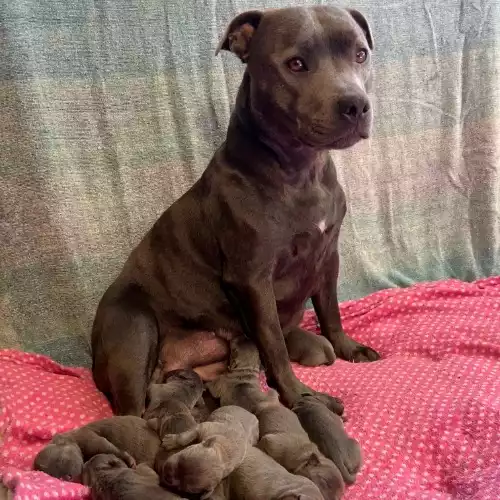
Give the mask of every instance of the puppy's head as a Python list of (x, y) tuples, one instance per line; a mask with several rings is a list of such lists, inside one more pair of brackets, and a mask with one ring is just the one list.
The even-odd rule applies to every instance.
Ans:
[(178, 402), (192, 409), (200, 398), (203, 392), (203, 383), (198, 374), (191, 370), (176, 370), (168, 373), (165, 377), (164, 383), (150, 385), (147, 392), (147, 408), (143, 416), (146, 419), (162, 416), (166, 409), (173, 403)]
[(243, 337), (237, 337), (230, 342), (230, 357), (229, 372), (239, 372), (243, 371), (258, 374), (261, 366), (261, 362), (257, 346), (250, 340)]
[(201, 494), (204, 498), (211, 493), (223, 479), (223, 471), (225, 468), (223, 461), (223, 454), (220, 453), (220, 445), (216, 436), (205, 440), (201, 443), (192, 445), (177, 453), (171, 456), (162, 464), (158, 468), (161, 483), (166, 486), (180, 491), (192, 494)]
[[(323, 496), (317, 486), (310, 480), (301, 476), (294, 476), (292, 480), (288, 484), (282, 493), (273, 498), (272, 500), (322, 500)], [(328, 498), (330, 498), (329, 494)]]
[(294, 472), (310, 479), (319, 489), (325, 498), (341, 499), (344, 492), (344, 482), (341, 474), (339, 470), (332, 461), (323, 456), (319, 453), (313, 453), (302, 467)]
[(79, 482), (81, 475), (84, 463), (83, 457), (80, 449), (75, 443), (67, 442), (69, 443), (62, 442), (60, 443), (51, 443), (39, 452), (34, 461), (34, 469), (40, 471), (44, 472), (54, 477), (68, 481)]
[(97, 454), (84, 464), (82, 475), (82, 484), (90, 486), (96, 483), (96, 477), (99, 473), (106, 472), (111, 470), (126, 469), (127, 465), (120, 459), (114, 455), (110, 454)]
[(250, 106), (254, 117), (262, 124), (269, 124), (267, 132), (291, 137), (299, 144), (319, 149), (343, 149), (370, 135), (372, 116), (371, 104), (367, 94), (370, 88), (373, 41), (369, 25), (362, 14), (354, 10), (346, 10), (330, 6), (298, 7), (265, 11), (251, 11), (239, 15), (230, 24), (220, 44), (219, 49), (232, 51), (246, 64), (250, 82)]

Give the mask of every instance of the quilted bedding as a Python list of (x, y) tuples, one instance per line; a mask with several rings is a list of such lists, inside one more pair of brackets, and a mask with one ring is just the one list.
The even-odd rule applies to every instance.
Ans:
[[(294, 367), (298, 376), (313, 388), (340, 396), (344, 400), (348, 419), (346, 429), (362, 443), (365, 463), (357, 483), (346, 492), (346, 500), (447, 500), (451, 499), (496, 500), (500, 499), (500, 276), (469, 283), (453, 280), (422, 284), (405, 290), (394, 289), (377, 292), (361, 300), (343, 303), (341, 307), (345, 328), (358, 340), (370, 344), (383, 355), (381, 362), (357, 365), (337, 360), (333, 366), (316, 368)], [(0, 454), (0, 473), (5, 484), (15, 491), (14, 498), (20, 500), (61, 499), (83, 499), (89, 494), (85, 487), (52, 479), (43, 473), (30, 471), (34, 455), (57, 432), (64, 431), (111, 414), (108, 404), (95, 388), (88, 369), (64, 367), (43, 356), (4, 349), (0, 354), (0, 435), (3, 442)], [(304, 317), (304, 327), (317, 332), (314, 314), (309, 310)]]

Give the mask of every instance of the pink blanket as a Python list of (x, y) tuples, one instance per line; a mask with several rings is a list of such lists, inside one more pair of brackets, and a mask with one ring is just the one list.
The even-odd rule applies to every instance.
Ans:
[[(296, 366), (297, 375), (312, 387), (344, 398), (348, 419), (347, 430), (360, 441), (364, 452), (365, 464), (356, 484), (349, 488), (345, 498), (351, 500), (461, 499), (500, 500), (500, 276), (469, 284), (453, 280), (419, 285), (406, 290), (394, 289), (379, 292), (358, 301), (343, 303), (342, 308), (345, 328), (358, 340), (370, 344), (382, 354), (383, 361), (359, 365), (338, 361), (332, 366), (312, 369)], [(0, 474), (19, 500), (62, 499), (79, 499), (88, 495), (85, 487), (56, 480), (30, 469), (34, 455), (53, 435), (111, 414), (107, 401), (96, 391), (88, 370), (65, 368), (42, 356), (6, 350), (0, 352), (0, 437), (3, 441), (0, 456)], [(308, 329), (316, 330), (315, 318), (309, 311), (303, 322)]]

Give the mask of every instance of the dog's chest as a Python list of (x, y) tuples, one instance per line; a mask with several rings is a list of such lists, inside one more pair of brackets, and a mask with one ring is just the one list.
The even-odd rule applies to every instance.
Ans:
[(274, 277), (275, 293), (277, 300), (288, 300), (293, 299), (302, 300), (302, 295), (308, 295), (315, 286), (322, 272), (322, 268), (329, 259), (332, 253), (337, 251), (337, 245), (338, 235), (345, 211), (345, 198), (342, 189), (336, 184), (332, 186), (321, 184), (316, 184), (300, 192), (292, 193), (287, 201), (284, 219), (280, 223), (280, 243), (276, 258)]

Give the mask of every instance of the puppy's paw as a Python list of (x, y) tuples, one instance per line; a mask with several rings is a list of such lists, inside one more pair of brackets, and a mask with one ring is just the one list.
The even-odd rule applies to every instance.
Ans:
[(123, 452), (122, 457), (122, 459), (126, 464), (129, 468), (133, 468), (133, 470), (136, 466), (136, 462), (134, 458), (128, 453), (127, 452)]
[(162, 439), (161, 444), (161, 445), (165, 450), (170, 451), (168, 450), (173, 450), (179, 447), (177, 443), (177, 434), (165, 434)]

